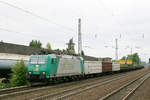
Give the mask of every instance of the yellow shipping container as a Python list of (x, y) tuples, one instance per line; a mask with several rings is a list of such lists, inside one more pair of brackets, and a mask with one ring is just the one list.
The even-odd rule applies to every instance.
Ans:
[(125, 64), (125, 60), (119, 60), (118, 62), (121, 64)]
[(132, 64), (132, 60), (127, 60), (127, 64)]

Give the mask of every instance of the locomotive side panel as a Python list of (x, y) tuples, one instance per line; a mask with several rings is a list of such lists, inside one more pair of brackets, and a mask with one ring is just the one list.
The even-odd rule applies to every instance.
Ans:
[(80, 58), (72, 56), (62, 56), (59, 61), (58, 67), (56, 75), (57, 76), (59, 77), (64, 76), (78, 75), (82, 74), (81, 66), (80, 65)]

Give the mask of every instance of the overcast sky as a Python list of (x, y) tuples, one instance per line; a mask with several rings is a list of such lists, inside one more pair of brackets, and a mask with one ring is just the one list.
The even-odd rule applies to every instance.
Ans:
[[(78, 43), (77, 45), (78, 36), (77, 32), (78, 28), (78, 18), (81, 18), (82, 25), (82, 29), (83, 49), (86, 55), (89, 55), (97, 57), (110, 57), (115, 58), (115, 38), (119, 39), (118, 40), (119, 50), (119, 58), (127, 55), (131, 53), (131, 49), (132, 47), (132, 53), (138, 52), (142, 60), (148, 61), (148, 59), (150, 56), (150, 47), (149, 45), (150, 41), (149, 37), (150, 37), (149, 31), (150, 33), (150, 0), (0, 0), (0, 40), (3, 40), (5, 42), (28, 45), (31, 40), (39, 40), (43, 43), (43, 47), (45, 47), (47, 42), (50, 42), (53, 49), (58, 49), (56, 48), (64, 49), (67, 47), (66, 44), (69, 39), (73, 37), (75, 43), (76, 53), (77, 49)], [(19, 8), (14, 8), (17, 6)]]

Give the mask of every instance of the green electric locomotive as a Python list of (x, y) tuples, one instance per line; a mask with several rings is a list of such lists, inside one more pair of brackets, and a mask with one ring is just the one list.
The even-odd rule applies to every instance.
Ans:
[(30, 58), (28, 68), (28, 79), (31, 83), (32, 82), (47, 81), (54, 80), (58, 78), (68, 78), (77, 77), (83, 75), (84, 75), (84, 61), (82, 57), (77, 56), (61, 55), (49, 54), (51, 55), (32, 55)]

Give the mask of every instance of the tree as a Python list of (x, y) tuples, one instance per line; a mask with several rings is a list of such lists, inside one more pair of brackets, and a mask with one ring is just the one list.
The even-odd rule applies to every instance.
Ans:
[(34, 41), (32, 40), (29, 44), (29, 46), (32, 46), (30, 47), (34, 46)]
[(135, 53), (131, 56), (133, 56), (133, 60), (132, 58), (134, 66), (137, 66), (141, 64), (141, 61), (139, 57), (138, 53)]
[(42, 43), (38, 40), (37, 45), (38, 48), (41, 48), (42, 47)]
[(39, 41), (35, 40), (32, 40), (29, 44), (30, 47), (34, 47), (41, 48), (42, 47), (42, 43), (38, 40)]
[(133, 53), (135, 54), (129, 55), (127, 56), (127, 60), (132, 60), (132, 66), (137, 66), (141, 64), (141, 61), (139, 57), (138, 53)]
[(12, 86), (21, 86), (29, 84), (28, 83), (27, 78), (26, 80), (27, 68), (25, 65), (23, 60), (22, 60), (18, 62), (17, 62), (13, 68), (12, 69), (13, 74), (11, 78), (10, 82)]
[(69, 41), (69, 43), (67, 43), (68, 47), (67, 50), (69, 55), (70, 54), (75, 54), (75, 50), (74, 47), (75, 43), (73, 43), (73, 39), (72, 37)]
[(67, 50), (63, 49), (62, 52), (64, 54), (68, 54)]
[(63, 52), (59, 49), (57, 49), (55, 50), (57, 54), (61, 54)]
[(48, 50), (50, 50), (48, 51), (52, 50), (50, 43), (46, 43), (48, 44), (46, 45)]
[(120, 59), (122, 60), (126, 60), (126, 57), (124, 56)]
[(85, 56), (84, 51), (82, 49), (81, 56)]

